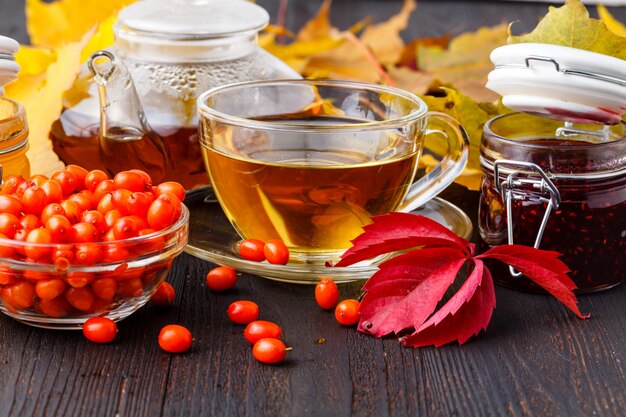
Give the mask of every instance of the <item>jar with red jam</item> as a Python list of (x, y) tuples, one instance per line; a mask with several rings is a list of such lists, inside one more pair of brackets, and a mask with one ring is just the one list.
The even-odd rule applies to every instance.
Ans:
[[(513, 113), (493, 118), (484, 127), (481, 148), (481, 162), (483, 173), (479, 211), (479, 231), (484, 248), (507, 243), (521, 244), (560, 252), (562, 261), (571, 269), (569, 276), (577, 285), (579, 293), (604, 290), (619, 284), (626, 279), (626, 125), (623, 121), (615, 125), (571, 123), (520, 113)], [(502, 285), (524, 290), (540, 290), (535, 284), (514, 270), (503, 268), (494, 274), (494, 279)]]

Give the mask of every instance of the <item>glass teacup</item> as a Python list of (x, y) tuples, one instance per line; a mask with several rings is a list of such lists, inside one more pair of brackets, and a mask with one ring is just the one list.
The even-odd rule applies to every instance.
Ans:
[[(206, 91), (198, 100), (202, 152), (212, 186), (222, 208), (237, 232), (243, 237), (263, 240), (280, 239), (290, 248), (293, 260), (316, 263), (338, 258), (373, 216), (395, 211), (411, 211), (428, 201), (450, 184), (464, 170), (468, 153), (468, 139), (462, 127), (448, 115), (429, 113), (425, 103), (415, 95), (395, 88), (355, 82), (308, 80), (279, 80), (233, 84)], [(448, 151), (435, 168), (415, 181), (425, 136), (435, 134), (446, 141)]]

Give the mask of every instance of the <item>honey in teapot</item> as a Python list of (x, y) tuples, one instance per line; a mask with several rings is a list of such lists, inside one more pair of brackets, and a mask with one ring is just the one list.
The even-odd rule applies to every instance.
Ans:
[(59, 119), (53, 124), (50, 135), (54, 150), (65, 163), (82, 165), (89, 169), (100, 169), (112, 174), (127, 169), (137, 168), (147, 171), (157, 182), (175, 180), (190, 188), (206, 184), (209, 180), (203, 164), (197, 132), (196, 99), (203, 91), (221, 85), (258, 79), (300, 78), (291, 68), (256, 45), (257, 33), (267, 25), (269, 17), (263, 8), (244, 0), (221, 1), (217, 0), (147, 0), (130, 5), (121, 11), (115, 29), (115, 44), (111, 49), (95, 53), (83, 68), (73, 86), (64, 96), (64, 109)]

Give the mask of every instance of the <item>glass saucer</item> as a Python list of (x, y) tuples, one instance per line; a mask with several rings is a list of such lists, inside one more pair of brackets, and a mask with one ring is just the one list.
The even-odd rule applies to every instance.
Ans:
[[(335, 268), (322, 265), (300, 264), (275, 265), (265, 262), (261, 263), (244, 260), (238, 255), (236, 248), (241, 239), (223, 212), (210, 187), (204, 187), (188, 192), (185, 203), (190, 212), (188, 244), (185, 251), (194, 256), (222, 265), (231, 267), (240, 271), (279, 281), (304, 284), (315, 284), (323, 277), (329, 277), (338, 283), (369, 279), (377, 270), (376, 263), (381, 262), (384, 258), (377, 259), (377, 262), (364, 262), (349, 267)], [(434, 198), (425, 205), (412, 213), (426, 216), (444, 225), (461, 237), (468, 239), (472, 232), (472, 223), (466, 214), (456, 206), (440, 198)]]

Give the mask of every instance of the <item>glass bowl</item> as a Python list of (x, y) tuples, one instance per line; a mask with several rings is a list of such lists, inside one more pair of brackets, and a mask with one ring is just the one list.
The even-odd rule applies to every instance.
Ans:
[[(79, 329), (88, 318), (98, 316), (118, 321), (128, 316), (146, 304), (158, 286), (167, 276), (174, 258), (182, 252), (187, 242), (189, 211), (183, 204), (180, 218), (172, 226), (152, 234), (119, 241), (73, 244), (38, 244), (0, 238), (0, 310), (14, 319), (33, 326), (54, 329)], [(78, 250), (95, 253), (100, 262), (89, 265), (78, 265), (70, 260)]]

